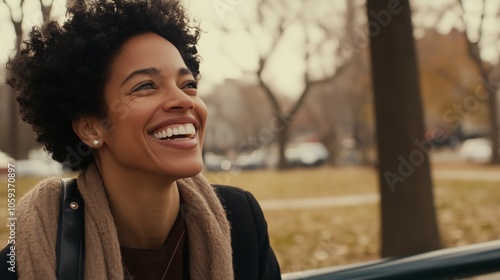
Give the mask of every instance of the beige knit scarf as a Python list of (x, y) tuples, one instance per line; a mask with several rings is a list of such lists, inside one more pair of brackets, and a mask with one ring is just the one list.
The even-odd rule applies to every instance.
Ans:
[[(223, 208), (213, 189), (202, 176), (198, 176), (177, 181), (180, 193), (183, 198), (189, 246), (189, 269), (192, 280), (227, 280), (234, 279), (233, 273), (230, 228)], [(52, 178), (41, 182), (20, 201), (17, 209), (16, 244), (17, 267), (19, 279), (42, 279), (47, 280), (56, 279), (55, 273), (56, 263), (56, 239), (60, 189), (58, 179)], [(85, 236), (86, 240), (85, 279), (100, 280), (123, 280), (124, 276), (119, 243), (113, 218), (110, 211), (102, 182), (96, 167), (92, 163), (87, 170), (78, 177), (78, 186), (85, 203)]]

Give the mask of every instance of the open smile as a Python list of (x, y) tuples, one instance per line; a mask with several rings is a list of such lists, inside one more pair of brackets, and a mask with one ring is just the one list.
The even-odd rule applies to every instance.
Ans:
[(186, 123), (182, 124), (172, 124), (165, 127), (158, 129), (150, 134), (155, 138), (161, 140), (185, 140), (194, 138), (196, 134), (196, 129), (192, 123)]

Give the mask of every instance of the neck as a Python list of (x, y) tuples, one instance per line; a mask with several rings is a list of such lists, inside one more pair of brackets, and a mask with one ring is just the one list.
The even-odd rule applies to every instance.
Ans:
[(179, 210), (180, 198), (177, 186), (175, 181), (155, 178), (148, 176), (142, 176), (136, 171), (102, 165), (98, 163), (97, 165), (103, 181), (108, 199), (111, 212), (114, 219), (118, 234), (120, 245), (126, 247), (144, 249), (153, 249), (162, 247), (176, 219)]

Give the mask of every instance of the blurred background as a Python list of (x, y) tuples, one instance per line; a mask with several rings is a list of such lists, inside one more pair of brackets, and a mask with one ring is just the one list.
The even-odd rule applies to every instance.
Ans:
[[(500, 80), (500, 2), (493, 0), (443, 0), (379, 1), (377, 10), (366, 5), (373, 0), (184, 0), (187, 9), (203, 28), (198, 50), (203, 58), (199, 91), (209, 110), (209, 121), (204, 146), (205, 176), (213, 183), (235, 185), (252, 191), (259, 200), (267, 218), (272, 243), (284, 272), (295, 271), (356, 262), (499, 239), (500, 231), (498, 206), (500, 199), (499, 101), (497, 91)], [(63, 21), (66, 0), (5, 0), (0, 3), (0, 115), (0, 172), (5, 175), (7, 162), (15, 160), (20, 192), (25, 192), (43, 176), (65, 176), (67, 172), (36, 144), (31, 129), (20, 121), (13, 93), (4, 82), (6, 60), (18, 51), (20, 40), (32, 26), (53, 18)], [(0, 218), (7, 217), (6, 198), (0, 201)], [(0, 228), (0, 240), (6, 243), (6, 229)], [(1, 187), (0, 196), (6, 196), (6, 187)], [(399, 20), (408, 24), (393, 28)]]

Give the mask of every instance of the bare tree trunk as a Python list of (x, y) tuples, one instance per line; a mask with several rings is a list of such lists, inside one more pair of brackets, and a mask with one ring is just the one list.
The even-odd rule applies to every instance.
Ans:
[(286, 144), (287, 144), (288, 136), (289, 125), (284, 125), (282, 130), (280, 131), (278, 135), (279, 155), (279, 159), (277, 169), (282, 170), (288, 168), (289, 166), (288, 162), (285, 156)]
[(469, 53), (472, 59), (476, 65), (480, 73), (485, 89), (488, 93), (488, 99), (487, 99), (489, 111), (489, 119), (490, 131), (489, 135), (492, 146), (492, 154), (490, 160), (490, 164), (500, 164), (500, 152), (499, 129), (498, 119), (497, 98), (497, 86), (492, 83), (489, 79), (488, 74), (480, 57), (478, 45), (477, 43), (473, 43), (468, 40), (466, 34), (463, 35), (466, 37), (469, 49)]
[(330, 140), (323, 141), (323, 143), (328, 151), (329, 157), (326, 163), (330, 166), (336, 166), (337, 164), (337, 160), (339, 156), (339, 148), (338, 141), (335, 136), (331, 136), (326, 138)]
[(367, 0), (367, 10), (369, 22), (370, 42), (377, 134), (379, 166), (379, 183), (381, 198), (381, 253), (383, 257), (413, 254), (438, 249), (440, 244), (436, 219), (428, 154), (429, 144), (423, 140), (424, 132), (422, 105), (420, 94), (419, 77), (414, 42), (409, 0), (394, 1), (390, 0)]
[[(489, 119), (490, 131), (489, 135), (492, 146), (492, 152), (490, 160), (490, 164), (500, 164), (500, 149), (499, 130), (497, 100), (497, 87), (490, 82), (486, 73), (485, 69), (481, 70), (481, 74), (483, 81), (488, 84), (484, 89), (490, 94), (487, 100), (489, 111)], [(478, 65), (479, 68), (485, 68), (481, 65)]]
[(489, 103), (488, 102), (489, 107), (490, 119), (490, 137), (492, 144), (492, 151), (491, 164), (500, 164), (500, 139), (499, 130), (500, 126), (498, 122), (497, 91), (495, 87), (493, 91), (494, 92), (490, 92)]

